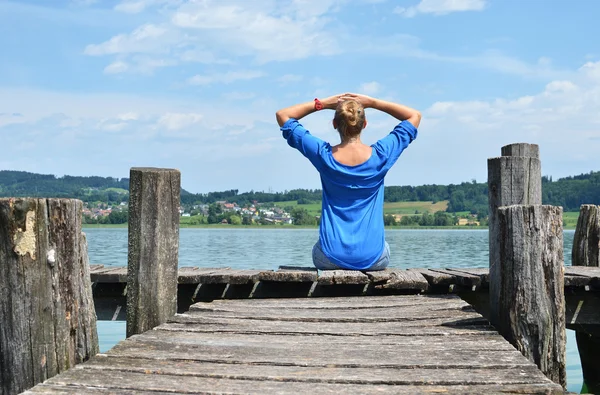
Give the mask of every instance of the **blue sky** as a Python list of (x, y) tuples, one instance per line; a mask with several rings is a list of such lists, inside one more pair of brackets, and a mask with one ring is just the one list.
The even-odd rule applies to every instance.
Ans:
[[(275, 122), (274, 111), (285, 106), (343, 92), (359, 92), (406, 104), (422, 111), (423, 117), (418, 138), (405, 152), (386, 178), (386, 185), (444, 184), (487, 180), (486, 158), (498, 156), (502, 145), (521, 141), (540, 144), (543, 174), (558, 177), (600, 170), (600, 87), (599, 2), (592, 0), (566, 1), (550, 0), (251, 0), (80, 0), (0, 1), (0, 139), (2, 146), (0, 169), (56, 174), (128, 177), (130, 167), (145, 166), (179, 168), (182, 173), (182, 186), (193, 193), (228, 189), (281, 191), (296, 188), (320, 188), (319, 176), (306, 159), (286, 145)], [(370, 144), (387, 134), (397, 122), (387, 115), (367, 110), (368, 125), (362, 140)], [(333, 112), (323, 111), (305, 118), (304, 125), (314, 134), (335, 144), (340, 140), (330, 123)]]

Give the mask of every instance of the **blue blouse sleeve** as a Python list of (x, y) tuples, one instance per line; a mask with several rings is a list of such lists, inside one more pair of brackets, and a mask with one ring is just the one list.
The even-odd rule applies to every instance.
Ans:
[(302, 153), (305, 157), (309, 159), (314, 166), (319, 170), (321, 167), (322, 162), (320, 153), (322, 148), (328, 143), (310, 134), (310, 132), (303, 127), (296, 119), (290, 118), (281, 128), (283, 138), (287, 140), (288, 144)]
[(387, 157), (386, 167), (389, 169), (397, 160), (403, 151), (417, 136), (417, 130), (414, 125), (408, 121), (401, 121), (389, 135), (379, 140), (374, 146)]

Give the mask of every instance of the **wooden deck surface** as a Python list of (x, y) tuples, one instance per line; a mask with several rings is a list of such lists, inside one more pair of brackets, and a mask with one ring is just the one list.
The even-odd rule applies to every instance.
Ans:
[(107, 352), (35, 387), (26, 393), (81, 394), (112, 393), (125, 394), (158, 393), (215, 393), (298, 394), (311, 393), (360, 394), (389, 393), (412, 394), (439, 392), (457, 394), (525, 393), (530, 394), (564, 393), (562, 388), (549, 380), (496, 332), (489, 324), (466, 303), (455, 295), (406, 295), (398, 296), (282, 299), (217, 300), (210, 303), (197, 303), (185, 314), (175, 316), (171, 321), (143, 334), (131, 337)]

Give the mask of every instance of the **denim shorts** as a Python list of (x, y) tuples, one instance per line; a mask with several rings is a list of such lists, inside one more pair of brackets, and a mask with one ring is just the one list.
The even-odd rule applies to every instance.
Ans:
[[(318, 242), (313, 246), (312, 255), (313, 263), (316, 268), (320, 270), (336, 270), (343, 269), (330, 261), (323, 252), (321, 246), (320, 241), (316, 241)], [(375, 271), (380, 270), (384, 270), (389, 265), (390, 253), (390, 249), (389, 244), (385, 242), (384, 250), (380, 258), (369, 268), (364, 270)]]

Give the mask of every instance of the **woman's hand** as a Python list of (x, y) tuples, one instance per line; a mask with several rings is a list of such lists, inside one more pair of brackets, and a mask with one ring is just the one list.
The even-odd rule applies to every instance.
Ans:
[(351, 93), (345, 93), (345, 94), (341, 96), (341, 101), (346, 100), (350, 100), (348, 99), (354, 100), (359, 103), (365, 108), (371, 108), (375, 106), (376, 99), (366, 95)]
[(341, 100), (343, 96), (341, 93), (340, 95), (336, 95), (332, 96), (322, 99), (319, 100), (322, 104), (324, 109), (329, 109), (336, 110), (338, 103), (343, 100)]

